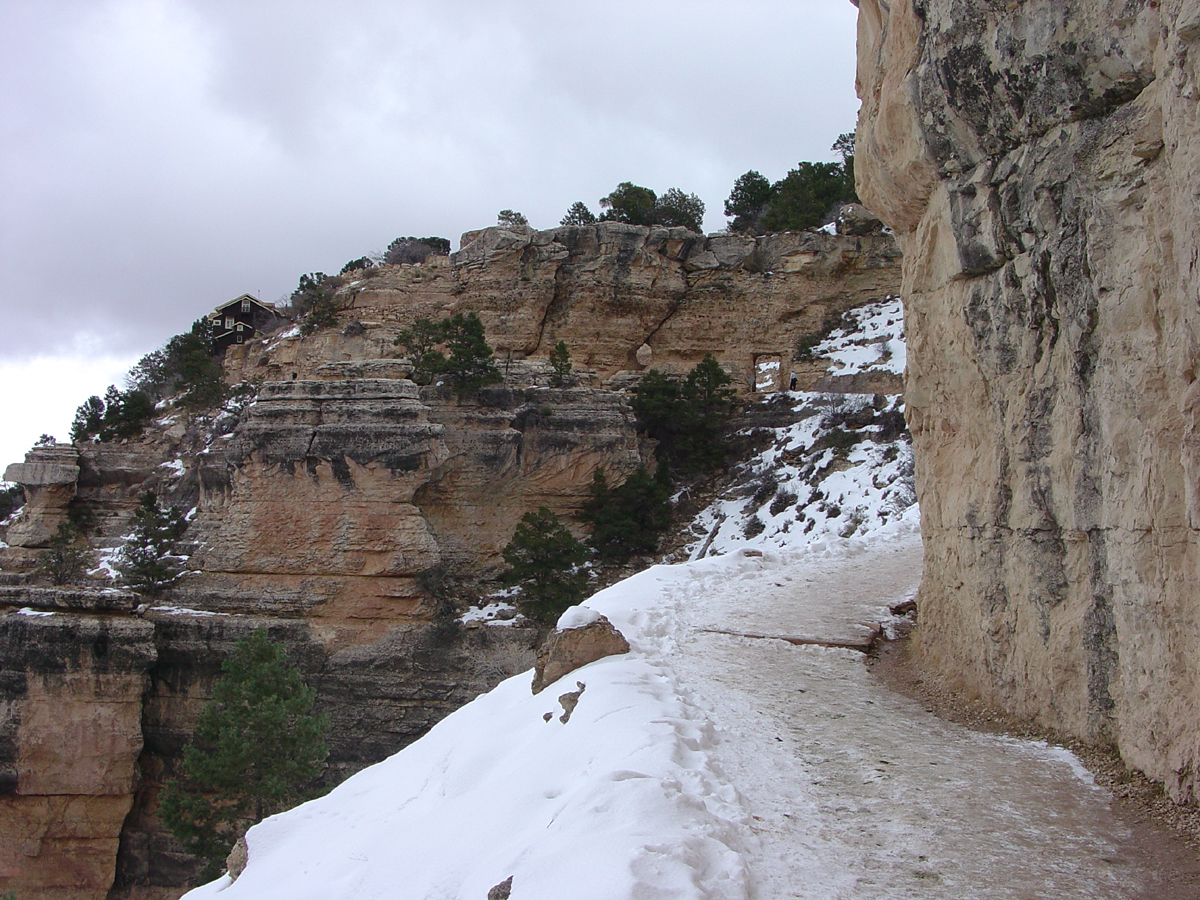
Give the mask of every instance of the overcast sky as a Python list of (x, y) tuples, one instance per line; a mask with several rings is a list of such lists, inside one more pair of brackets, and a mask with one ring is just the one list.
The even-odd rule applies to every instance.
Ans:
[(132, 362), (222, 302), (248, 291), (271, 303), (288, 294), (305, 271), (337, 272), (347, 260), (382, 249), (399, 235), (458, 237), (463, 231), (492, 224), (501, 207), (523, 211), (535, 227), (553, 227), (575, 199), (592, 207), (621, 181), (697, 193), (707, 204), (706, 229), (723, 229), (722, 203), (737, 176), (753, 168), (775, 181), (801, 160), (833, 160), (833, 139), (855, 126), (854, 66), (855, 8), (848, 0), (603, 0), (305, 0), (3, 0), (0, 4), (0, 196), (0, 290), (6, 322), (0, 349), (0, 465), (16, 460), (43, 430), (65, 439), (74, 407), (115, 379)]

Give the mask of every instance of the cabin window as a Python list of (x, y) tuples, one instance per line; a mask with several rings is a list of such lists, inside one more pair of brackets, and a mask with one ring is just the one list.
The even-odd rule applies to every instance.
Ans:
[(244, 342), (244, 337), (243, 335), (239, 333), (236, 338), (236, 342), (240, 344)]
[(250, 302), (247, 298), (241, 301), (241, 312), (250, 312)]
[(225, 329), (232, 329), (234, 326), (234, 318), (231, 316), (225, 316)]
[(239, 333), (243, 331), (245, 326), (241, 323), (237, 323), (236, 329)]

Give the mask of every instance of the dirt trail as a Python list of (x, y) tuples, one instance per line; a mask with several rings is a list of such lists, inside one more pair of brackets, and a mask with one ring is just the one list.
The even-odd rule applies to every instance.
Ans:
[(673, 665), (701, 708), (709, 709), (724, 736), (716, 757), (748, 803), (759, 845), (752, 863), (759, 898), (771, 898), (1132, 898), (1152, 896), (1155, 878), (1109, 798), (1070, 753), (1043, 744), (972, 731), (932, 715), (918, 703), (891, 690), (867, 670), (861, 653), (712, 633), (721, 630), (846, 639), (862, 635), (863, 625), (886, 617), (887, 607), (912, 596), (920, 579), (920, 537), (909, 535), (868, 545), (857, 556), (768, 556), (741, 573), (701, 578), (681, 602), (687, 626)]

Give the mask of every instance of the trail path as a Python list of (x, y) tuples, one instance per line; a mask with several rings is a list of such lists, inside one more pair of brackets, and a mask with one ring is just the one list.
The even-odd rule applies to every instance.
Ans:
[(920, 537), (912, 534), (867, 544), (860, 554), (838, 558), (766, 556), (758, 567), (698, 578), (679, 603), (685, 623), (673, 667), (699, 707), (710, 710), (724, 738), (713, 754), (750, 809), (757, 842), (750, 863), (759, 899), (800, 898), (1123, 898), (1140, 896), (1146, 879), (1126, 845), (1130, 835), (1077, 760), (1065, 751), (1042, 744), (976, 733), (937, 718), (870, 675), (859, 652), (713, 633), (709, 630), (816, 636), (842, 640), (863, 635), (862, 623), (885, 620), (888, 606), (912, 596), (920, 579)]

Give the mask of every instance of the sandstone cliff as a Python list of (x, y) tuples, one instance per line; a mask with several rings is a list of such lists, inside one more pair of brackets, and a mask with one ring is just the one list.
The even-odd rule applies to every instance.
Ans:
[(857, 87), (863, 102), (855, 157), (860, 196), (896, 230), (902, 248), (909, 351), (906, 390), (926, 548), (919, 643), (925, 660), (989, 700), (1066, 733), (1117, 745), (1128, 763), (1163, 781), (1176, 799), (1195, 799), (1200, 785), (1200, 493), (1200, 382), (1196, 382), (1200, 334), (1200, 247), (1197, 70), (1200, 60), (1200, 4), (1193, 0), (891, 0), (860, 0)]

